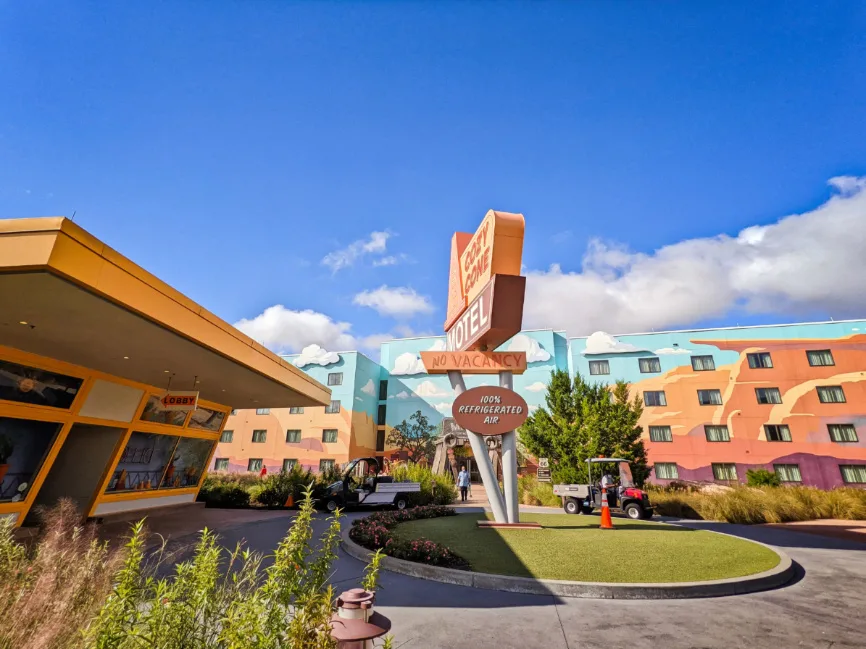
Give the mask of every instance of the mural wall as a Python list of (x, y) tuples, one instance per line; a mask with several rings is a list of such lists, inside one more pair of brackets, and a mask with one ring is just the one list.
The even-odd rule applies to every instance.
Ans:
[(866, 321), (741, 328), (651, 334), (612, 336), (599, 332), (589, 337), (570, 339), (572, 369), (589, 378), (609, 383), (621, 378), (632, 384), (632, 389), (645, 397), (645, 411), (641, 421), (655, 480), (745, 480), (746, 469), (760, 467), (775, 470), (786, 482), (808, 484), (827, 488), (866, 481)]

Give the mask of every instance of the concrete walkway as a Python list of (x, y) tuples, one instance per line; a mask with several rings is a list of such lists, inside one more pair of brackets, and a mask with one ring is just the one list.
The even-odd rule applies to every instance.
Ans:
[[(697, 529), (715, 529), (780, 547), (802, 566), (806, 574), (796, 583), (783, 589), (757, 594), (713, 599), (660, 601), (624, 601), (571, 599), (476, 590), (382, 572), (377, 609), (392, 619), (396, 647), (459, 649), (463, 647), (574, 649), (596, 648), (603, 649), (729, 649), (737, 647), (812, 648), (861, 648), (866, 646), (866, 544), (762, 526), (753, 527), (690, 521), (680, 523)], [(239, 522), (224, 514), (221, 526), (214, 525), (228, 547), (245, 538), (251, 548), (269, 553), (286, 532), (293, 517), (289, 512), (268, 512), (268, 517)], [(365, 566), (341, 551), (332, 580), (338, 591), (357, 586)], [(575, 547), (574, 552), (604, 552), (604, 547)], [(325, 530), (324, 517), (316, 522), (317, 530)], [(347, 515), (345, 524), (366, 512)], [(160, 531), (157, 518), (151, 528)]]

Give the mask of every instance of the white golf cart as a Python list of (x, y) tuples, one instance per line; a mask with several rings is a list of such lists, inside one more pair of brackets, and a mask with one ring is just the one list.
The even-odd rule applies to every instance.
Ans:
[(355, 459), (348, 464), (342, 480), (333, 483), (326, 488), (325, 494), (319, 501), (327, 511), (332, 512), (339, 508), (348, 508), (362, 506), (392, 506), (402, 511), (409, 505), (408, 494), (420, 492), (420, 483), (406, 482), (394, 482), (392, 476), (379, 475), (383, 460), (373, 457)]
[[(630, 467), (627, 460), (619, 458), (592, 458), (587, 461), (588, 484), (553, 485), (554, 494), (561, 497), (564, 510), (570, 514), (591, 514), (593, 510), (601, 507), (601, 484), (593, 481), (593, 465), (608, 463), (617, 465), (619, 474), (619, 486), (608, 488), (607, 493), (609, 507), (613, 510), (620, 510), (632, 519), (650, 519), (653, 515), (653, 507), (646, 492), (635, 487)], [(599, 477), (604, 473), (602, 468)]]

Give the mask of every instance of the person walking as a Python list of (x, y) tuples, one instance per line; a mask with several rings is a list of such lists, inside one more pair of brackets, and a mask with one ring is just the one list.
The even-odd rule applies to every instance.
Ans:
[(466, 502), (467, 498), (467, 493), (470, 486), (470, 477), (466, 469), (465, 465), (462, 465), (457, 478), (457, 485), (460, 491), (461, 498), (461, 502)]

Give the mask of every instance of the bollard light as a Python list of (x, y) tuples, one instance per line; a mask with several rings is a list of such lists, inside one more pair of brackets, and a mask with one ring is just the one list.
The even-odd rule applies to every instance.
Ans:
[(342, 593), (337, 599), (337, 611), (332, 617), (331, 621), (332, 637), (337, 640), (339, 649), (374, 649), (373, 640), (386, 634), (391, 629), (391, 620), (373, 610), (375, 594), (360, 588), (355, 588)]

